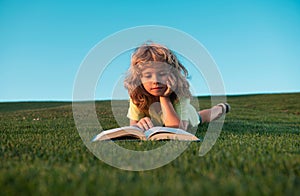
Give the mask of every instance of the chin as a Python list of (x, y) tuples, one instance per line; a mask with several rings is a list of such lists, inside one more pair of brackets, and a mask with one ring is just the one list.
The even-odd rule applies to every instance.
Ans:
[(152, 96), (157, 97), (159, 97), (163, 95), (161, 94), (151, 93)]
[(150, 93), (152, 96), (159, 97), (163, 95), (163, 93)]

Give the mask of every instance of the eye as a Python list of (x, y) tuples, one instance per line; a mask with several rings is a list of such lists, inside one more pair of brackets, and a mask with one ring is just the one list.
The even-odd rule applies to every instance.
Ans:
[(143, 74), (142, 76), (143, 78), (147, 78), (147, 79), (151, 78), (151, 74)]
[(159, 75), (161, 76), (165, 76), (169, 73), (165, 72), (160, 72)]

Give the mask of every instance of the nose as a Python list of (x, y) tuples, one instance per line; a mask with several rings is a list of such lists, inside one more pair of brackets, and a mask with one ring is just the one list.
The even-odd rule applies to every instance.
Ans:
[(152, 78), (152, 82), (155, 83), (161, 83), (161, 77), (157, 74), (153, 74)]

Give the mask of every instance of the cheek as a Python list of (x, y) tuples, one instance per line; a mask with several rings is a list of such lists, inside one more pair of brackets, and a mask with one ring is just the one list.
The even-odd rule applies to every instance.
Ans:
[(164, 84), (166, 84), (166, 83), (168, 80), (168, 76), (164, 76), (161, 78), (161, 82)]
[(142, 84), (146, 84), (150, 82), (148, 79), (143, 79), (142, 77), (141, 82)]
[(141, 78), (141, 82), (143, 85), (149, 83), (149, 80), (144, 78)]
[(148, 87), (151, 86), (151, 82), (142, 82), (142, 86), (143, 84), (144, 88), (148, 89), (146, 88), (150, 88)]

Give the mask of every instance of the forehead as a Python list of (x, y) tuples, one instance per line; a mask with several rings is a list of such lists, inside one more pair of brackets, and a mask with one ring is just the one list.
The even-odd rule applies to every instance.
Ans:
[(156, 62), (151, 62), (153, 63), (148, 63), (150, 64), (145, 65), (141, 68), (141, 72), (144, 73), (150, 72), (154, 72), (169, 71), (171, 69), (171, 65), (170, 65), (166, 63)]

